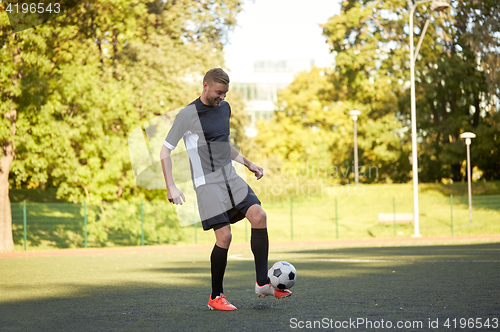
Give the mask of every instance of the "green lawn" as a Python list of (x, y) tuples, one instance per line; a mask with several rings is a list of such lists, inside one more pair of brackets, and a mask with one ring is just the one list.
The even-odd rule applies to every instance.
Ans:
[[(411, 184), (376, 184), (358, 187), (358, 195), (353, 187), (328, 195), (317, 195), (309, 199), (305, 198), (282, 201), (263, 201), (262, 205), (268, 216), (268, 229), (273, 242), (288, 242), (292, 240), (292, 224), (293, 226), (293, 241), (324, 241), (337, 240), (337, 230), (339, 239), (394, 238), (394, 224), (379, 224), (378, 213), (393, 213), (395, 199), (396, 212), (413, 212), (413, 193)], [(500, 234), (500, 182), (492, 183), (475, 183), (473, 197), (473, 223), (469, 222), (467, 191), (467, 185), (460, 183), (452, 185), (428, 184), (420, 185), (419, 201), (420, 217), (420, 233), (424, 236), (452, 236), (450, 194), (454, 194), (453, 217), (453, 235), (487, 235)], [(233, 226), (233, 241), (238, 243), (248, 241), (250, 231), (248, 223), (240, 222)], [(414, 224), (396, 224), (396, 238), (410, 237), (414, 232)], [(197, 228), (197, 242), (206, 244), (214, 242), (212, 232), (205, 232)], [(185, 229), (186, 239), (185, 243), (194, 243), (195, 229), (190, 227)], [(335, 202), (337, 202), (338, 227), (336, 223)]]
[[(326, 241), (340, 239), (392, 238), (409, 238), (414, 232), (414, 224), (397, 224), (395, 230), (393, 224), (381, 224), (378, 220), (378, 213), (392, 213), (395, 205), (397, 212), (413, 213), (413, 193), (411, 184), (373, 184), (367, 185), (335, 187), (331, 190), (308, 197), (293, 198), (293, 209), (289, 197), (279, 201), (265, 195), (261, 195), (262, 205), (268, 216), (268, 228), (272, 242), (305, 241)], [(478, 182), (473, 184), (473, 222), (469, 222), (467, 191), (467, 183), (456, 183), (452, 185), (432, 184), (421, 184), (419, 196), (420, 218), (420, 233), (424, 236), (452, 236), (452, 222), (450, 194), (454, 194), (453, 207), (453, 235), (485, 235), (500, 234), (500, 182)], [(28, 238), (28, 250), (75, 247), (83, 247), (83, 227), (82, 206), (52, 202), (48, 205), (27, 203), (29, 207), (28, 230), (38, 233)], [(199, 225), (184, 227), (178, 232), (170, 231), (164, 227), (154, 242), (146, 238), (146, 244), (161, 244), (171, 240), (181, 244), (211, 244), (214, 240), (213, 232), (204, 232)], [(24, 250), (21, 207), (20, 203), (14, 203), (18, 208), (13, 213), (16, 244), (16, 250)], [(242, 221), (233, 226), (233, 243), (245, 243), (249, 241), (250, 229), (248, 222)], [(114, 236), (124, 236), (123, 243), (140, 244), (140, 216), (137, 211), (133, 220), (127, 220), (134, 225), (134, 235), (114, 233)], [(44, 193), (37, 191), (15, 190), (11, 192), (11, 199), (40, 200)], [(145, 228), (154, 233), (159, 224), (153, 207), (145, 216)], [(49, 201), (54, 192), (49, 192), (44, 199)]]
[[(452, 242), (438, 244), (420, 240), (416, 245), (402, 242), (393, 247), (384, 242), (349, 246), (282, 246), (275, 244), (271, 246), (270, 261), (287, 260), (294, 264), (299, 275), (291, 299), (257, 298), (253, 292), (254, 278), (252, 255), (246, 244), (231, 248), (224, 288), (228, 299), (239, 308), (236, 312), (214, 312), (207, 309), (206, 304), (210, 290), (209, 260), (210, 246), (177, 248), (165, 247), (159, 252), (101, 253), (91, 250), (88, 255), (36, 257), (0, 258), (0, 331), (290, 331), (294, 325), (317, 321), (343, 322), (360, 318), (379, 324), (383, 320), (392, 324), (411, 322), (413, 327), (395, 329), (399, 331), (430, 330), (428, 323), (438, 320), (439, 328), (434, 330), (451, 331), (459, 328), (445, 328), (446, 320), (453, 325), (453, 319), (470, 318), (478, 319), (491, 325), (500, 318), (500, 290), (498, 286), (500, 275), (500, 243), (490, 242), (469, 243), (460, 245)], [(361, 331), (370, 330), (365, 324), (350, 330)]]

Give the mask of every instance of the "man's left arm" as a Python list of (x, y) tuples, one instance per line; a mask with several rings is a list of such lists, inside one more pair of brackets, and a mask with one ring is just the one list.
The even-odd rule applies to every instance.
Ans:
[(262, 168), (254, 164), (246, 158), (243, 156), (231, 145), (231, 159), (243, 165), (249, 169), (252, 173), (254, 173), (258, 181), (262, 177), (264, 173)]

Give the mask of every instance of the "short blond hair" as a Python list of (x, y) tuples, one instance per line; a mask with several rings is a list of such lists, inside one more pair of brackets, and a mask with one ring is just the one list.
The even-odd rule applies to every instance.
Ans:
[(220, 68), (213, 68), (206, 72), (206, 73), (203, 79), (203, 82), (207, 82), (209, 84), (213, 82), (218, 83), (229, 85), (230, 81), (229, 76)]

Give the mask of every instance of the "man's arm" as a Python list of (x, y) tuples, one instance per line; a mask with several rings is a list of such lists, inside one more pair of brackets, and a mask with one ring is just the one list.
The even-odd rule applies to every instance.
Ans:
[(172, 170), (171, 150), (165, 146), (162, 147), (160, 154), (161, 163), (166, 185), (168, 196), (169, 201), (175, 204), (182, 204), (181, 198), (186, 201), (184, 196), (181, 190), (176, 187), (173, 179)]
[(263, 175), (263, 170), (261, 167), (257, 166), (243, 156), (231, 145), (231, 159), (243, 165), (249, 169), (250, 171), (254, 173), (258, 181)]

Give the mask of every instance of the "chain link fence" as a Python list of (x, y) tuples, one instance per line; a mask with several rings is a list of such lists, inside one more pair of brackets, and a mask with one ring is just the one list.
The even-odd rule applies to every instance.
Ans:
[[(213, 243), (213, 232), (203, 232), (199, 222), (181, 228), (175, 208), (172, 204), (163, 202), (143, 202), (138, 203), (122, 202), (102, 204), (36, 203), (19, 202), (11, 203), (14, 241), (18, 249), (80, 248), (172, 244), (181, 244)], [(412, 216), (413, 207), (411, 197), (360, 201), (355, 202), (363, 197), (333, 197), (314, 203), (306, 199), (291, 199), (278, 204), (273, 208), (263, 204), (264, 208), (268, 214), (268, 228), (274, 241), (317, 241), (374, 237), (383, 238), (412, 236), (413, 232), (413, 222), (405, 219)], [(472, 197), (472, 222), (469, 218), (468, 196), (451, 196), (447, 198), (421, 198), (420, 232), (425, 236), (500, 234), (500, 195), (477, 195)], [(248, 242), (250, 232), (248, 222), (240, 222), (232, 226), (233, 234), (233, 242)], [(194, 204), (192, 214), (198, 214)]]
[(92, 247), (123, 246), (149, 245), (173, 243), (183, 240), (184, 233), (181, 229), (175, 210), (171, 204), (160, 202), (147, 202), (135, 203), (125, 202), (101, 204), (97, 205), (93, 204), (46, 203), (19, 202), (11, 204), (14, 244), (23, 245), (25, 249), (29, 247), (83, 248)]

